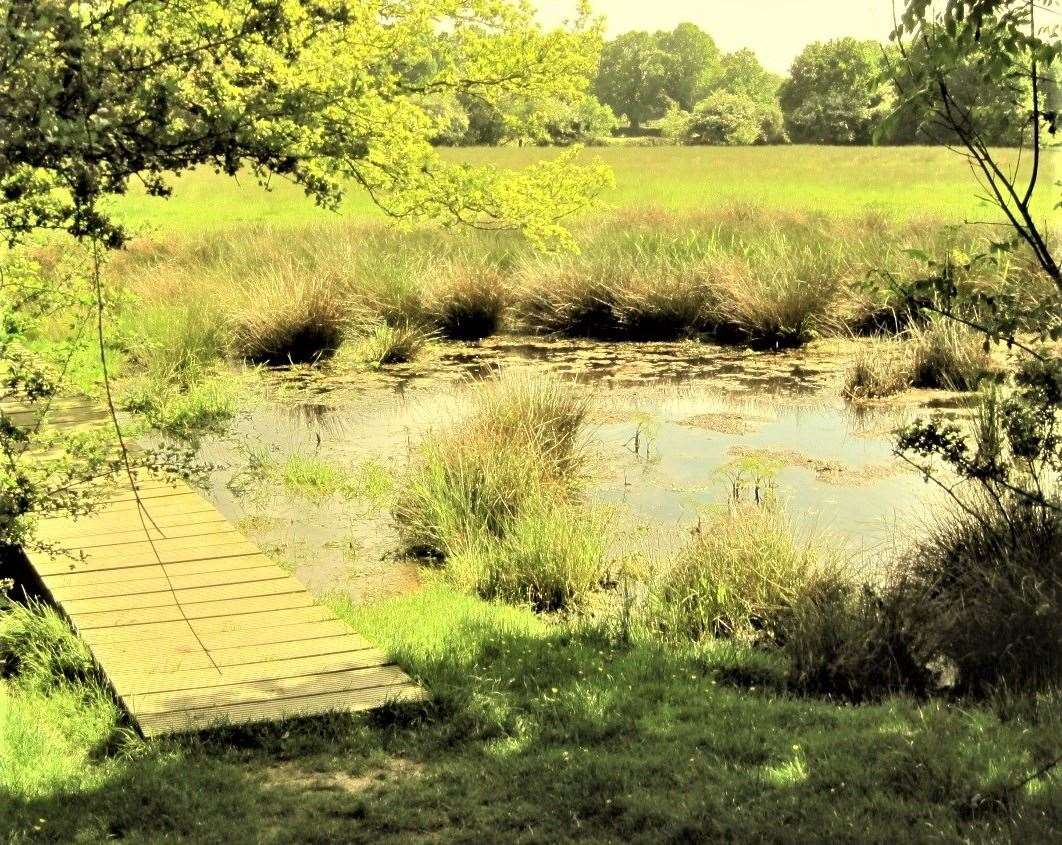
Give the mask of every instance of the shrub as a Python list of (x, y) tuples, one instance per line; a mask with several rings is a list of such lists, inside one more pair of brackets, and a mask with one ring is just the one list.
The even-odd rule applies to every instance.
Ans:
[(736, 504), (711, 514), (652, 587), (649, 604), (650, 622), (667, 635), (697, 640), (707, 636), (740, 636), (773, 641), (779, 636), (778, 619), (821, 580), (837, 572), (839, 565), (836, 555), (813, 541), (802, 543), (795, 538), (791, 525), (779, 506), (771, 501), (764, 505)]
[(1056, 498), (1050, 506), (1036, 504), (1018, 495), (1001, 500), (985, 495), (970, 499), (939, 518), (927, 539), (902, 561), (903, 589), (925, 607), (924, 647), (955, 666), (960, 690), (981, 694), (999, 683), (1025, 690), (1046, 688), (1062, 681), (1062, 513)]
[(602, 582), (606, 567), (604, 555), (604, 523), (600, 518), (578, 506), (548, 497), (531, 496), (509, 522), (500, 537), (482, 531), (447, 559), (446, 572), (458, 587), (486, 598), (529, 604), (537, 610), (557, 610), (577, 606)]
[(683, 139), (690, 144), (725, 145), (748, 145), (780, 142), (784, 137), (782, 113), (776, 103), (758, 102), (746, 94), (723, 91), (716, 91), (695, 105), (685, 122), (682, 134)]
[(903, 589), (878, 590), (866, 585), (858, 586), (845, 579), (825, 578), (779, 615), (778, 628), (781, 651), (788, 665), (787, 682), (792, 688), (808, 693), (832, 696), (854, 701), (873, 700), (895, 692), (923, 696), (930, 692), (936, 680), (921, 634), (925, 610)]
[(939, 318), (930, 320), (925, 326), (911, 326), (911, 333), (913, 345), (913, 383), (918, 387), (965, 391), (976, 390), (992, 370), (991, 355), (985, 347), (983, 335), (951, 319)]
[(574, 388), (548, 379), (513, 373), (477, 386), (472, 414), (459, 425), (429, 437), (397, 493), (394, 513), (400, 534), (410, 551), (444, 558), (482, 539), (501, 538), (529, 503), (543, 496), (561, 502), (571, 499), (578, 491), (585, 467), (586, 451), (582, 432), (588, 410), (588, 400)]
[(142, 415), (152, 428), (164, 434), (193, 442), (201, 435), (211, 433), (222, 433), (235, 412), (238, 380), (231, 376), (205, 373), (196, 381), (185, 386), (147, 377), (132, 380), (124, 385), (119, 401), (123, 409)]

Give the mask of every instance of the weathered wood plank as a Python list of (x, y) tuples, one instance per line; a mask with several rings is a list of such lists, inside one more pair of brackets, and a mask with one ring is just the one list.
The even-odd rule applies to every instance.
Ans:
[(248, 704), (226, 705), (156, 714), (146, 714), (137, 718), (145, 735), (150, 737), (166, 733), (210, 729), (228, 725), (268, 721), (334, 712), (350, 712), (377, 708), (390, 703), (424, 700), (425, 694), (421, 688), (411, 683), (406, 683), (383, 687), (375, 687), (366, 689), (262, 701)]

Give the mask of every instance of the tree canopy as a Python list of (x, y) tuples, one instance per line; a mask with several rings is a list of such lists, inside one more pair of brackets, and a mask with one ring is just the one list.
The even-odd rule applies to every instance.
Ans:
[(788, 134), (794, 142), (832, 144), (867, 144), (871, 142), (875, 126), (889, 113), (893, 105), (892, 88), (882, 77), (883, 60), (882, 47), (878, 42), (843, 38), (809, 44), (794, 61), (789, 76), (781, 86), (779, 95)]
[(386, 212), (401, 220), (428, 217), (487, 227), (519, 227), (539, 241), (564, 235), (556, 221), (584, 205), (608, 178), (602, 167), (574, 167), (569, 154), (518, 173), (442, 162), (431, 148), (431, 139), (452, 125), (453, 116), (437, 106), (439, 94), (461, 94), (488, 105), (514, 95), (578, 100), (593, 70), (601, 36), (585, 17), (574, 28), (542, 31), (527, 8), (501, 0), (183, 0), (103, 0), (85, 5), (53, 0), (0, 0), (0, 210), (0, 225), (10, 242), (43, 227), (120, 246), (128, 234), (102, 210), (100, 200), (140, 182), (151, 195), (164, 196), (172, 190), (167, 177), (203, 165), (232, 176), (246, 170), (265, 183), (274, 175), (295, 181), (323, 206), (335, 207), (350, 184), (363, 187)]

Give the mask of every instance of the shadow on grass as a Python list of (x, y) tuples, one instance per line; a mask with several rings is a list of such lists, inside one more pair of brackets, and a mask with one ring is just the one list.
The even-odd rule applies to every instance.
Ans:
[(684, 842), (697, 841), (824, 842), (987, 841), (1015, 835), (1019, 841), (1049, 841), (1062, 823), (1062, 794), (1043, 783), (1009, 808), (978, 799), (1060, 739), (1058, 724), (1003, 724), (989, 714), (896, 700), (872, 707), (846, 707), (788, 697), (754, 684), (740, 691), (719, 681), (733, 669), (733, 655), (673, 651), (645, 641), (619, 649), (598, 633), (544, 625), (532, 617), (431, 590), (357, 616), (358, 628), (390, 646), (399, 662), (433, 690), (433, 702), (396, 706), (362, 716), (339, 715), (243, 728), (228, 728), (181, 739), (110, 744), (89, 764), (84, 782), (35, 797), (0, 791), (0, 822), (10, 825), (10, 840), (95, 841), (110, 838), (136, 842)]

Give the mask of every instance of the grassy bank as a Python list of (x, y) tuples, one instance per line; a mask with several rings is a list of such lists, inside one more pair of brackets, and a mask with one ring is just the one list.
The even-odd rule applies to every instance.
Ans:
[(1059, 787), (1036, 781), (1002, 801), (1004, 784), (1015, 783), (1062, 740), (1058, 711), (1048, 700), (1011, 711), (894, 699), (875, 706), (847, 707), (779, 692), (771, 666), (739, 650), (722, 647), (667, 648), (639, 639), (623, 647), (598, 629), (545, 622), (528, 611), (492, 605), (437, 584), (414, 596), (338, 612), (389, 650), (434, 691), (434, 702), (422, 709), (300, 722), (145, 743), (120, 728), (109, 700), (81, 682), (42, 689), (24, 675), (0, 683), (0, 829), (8, 842), (94, 842), (116, 837), (128, 842), (635, 842), (727, 840), (775, 842), (934, 842), (1051, 841), (1062, 821)]

